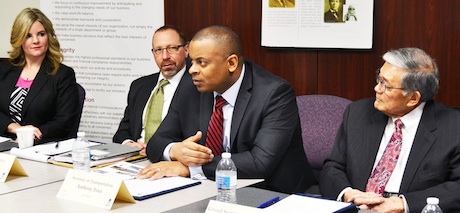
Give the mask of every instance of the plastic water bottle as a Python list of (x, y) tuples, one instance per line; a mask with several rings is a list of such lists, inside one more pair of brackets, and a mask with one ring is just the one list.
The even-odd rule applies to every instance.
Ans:
[(79, 170), (90, 171), (90, 148), (89, 150), (90, 145), (88, 141), (85, 137), (85, 132), (78, 132), (77, 134), (77, 138), (74, 142), (73, 144), (72, 155), (73, 167), (75, 170)]
[(222, 154), (222, 158), (219, 162), (216, 169), (216, 183), (218, 191), (217, 194), (217, 201), (232, 203), (236, 203), (237, 201), (236, 197), (237, 175), (237, 169), (234, 163), (231, 158), (231, 153), (226, 152)]
[(426, 201), (427, 203), (427, 204), (423, 209), (421, 213), (442, 213), (442, 211), (438, 204), (439, 204), (439, 199), (435, 197), (428, 197)]

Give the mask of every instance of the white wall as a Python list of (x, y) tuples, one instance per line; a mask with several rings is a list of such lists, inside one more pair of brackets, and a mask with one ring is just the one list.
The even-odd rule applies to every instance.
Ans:
[(23, 9), (27, 7), (31, 7), (38, 8), (40, 7), (40, 0), (0, 0), (0, 58), (7, 58), (10, 56), (6, 53), (11, 49), (10, 40), (11, 30), (14, 20), (19, 12)]

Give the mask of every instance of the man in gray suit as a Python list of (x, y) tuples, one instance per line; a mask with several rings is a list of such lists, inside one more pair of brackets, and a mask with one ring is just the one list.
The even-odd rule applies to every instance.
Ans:
[(265, 178), (265, 188), (291, 193), (296, 192), (303, 192), (316, 182), (308, 163), (303, 149), (298, 112), (295, 93), (289, 83), (251, 62), (243, 60), (241, 40), (230, 28), (219, 26), (212, 26), (201, 30), (194, 36), (190, 44), (190, 56), (192, 60), (192, 65), (189, 71), (199, 92), (190, 90), (188, 94), (182, 94), (172, 102), (169, 113), (147, 146), (147, 156), (153, 162), (159, 162), (148, 166), (140, 172), (139, 178), (150, 178), (154, 179), (166, 176), (184, 176), (214, 178), (216, 166), (221, 158), (220, 154), (213, 153), (205, 140), (209, 138), (208, 127), (213, 110), (215, 97), (220, 96), (224, 98), (226, 102), (223, 107), (223, 129), (222, 134), (219, 147), (221, 151), (231, 152), (233, 160), (237, 166), (239, 178)]
[(402, 48), (387, 52), (383, 57), (386, 63), (377, 71), (377, 84), (374, 88), (376, 94), (375, 98), (357, 101), (349, 105), (344, 113), (343, 122), (338, 131), (333, 149), (323, 168), (320, 181), (320, 188), (323, 196), (348, 202), (353, 202), (362, 209), (368, 209), (380, 212), (420, 212), (425, 205), (427, 197), (434, 196), (440, 198), (440, 205), (444, 212), (460, 212), (460, 198), (457, 194), (460, 188), (460, 115), (458, 111), (432, 100), (439, 87), (439, 75), (437, 66), (433, 59), (424, 51), (417, 48)]

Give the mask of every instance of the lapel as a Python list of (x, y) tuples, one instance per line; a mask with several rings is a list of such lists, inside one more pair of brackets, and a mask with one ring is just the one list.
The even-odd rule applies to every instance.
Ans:
[(235, 148), (234, 143), (235, 139), (241, 125), (240, 125), (252, 95), (250, 91), (253, 86), (253, 70), (252, 63), (245, 62), (245, 74), (242, 81), (234, 108), (232, 119), (231, 129), (230, 134), (230, 146), (233, 150), (234, 146)]
[(375, 160), (385, 128), (389, 117), (375, 109), (371, 117), (370, 123), (365, 125), (365, 128), (363, 137), (362, 150), (357, 152), (357, 156), (362, 155), (362, 168), (360, 173), (357, 178), (361, 180), (357, 182), (361, 184), (361, 189), (365, 189), (367, 182), (369, 178), (372, 173), (373, 167)]
[(436, 136), (432, 132), (437, 128), (435, 116), (435, 112), (433, 100), (426, 103), (416, 134), (414, 140), (401, 183), (400, 190), (401, 193), (407, 192), (412, 182), (421, 163), (432, 146), (436, 140)]
[[(159, 76), (159, 72), (158, 74), (154, 74), (151, 79), (146, 81), (144, 85), (142, 85), (139, 89), (139, 96), (137, 100), (139, 100), (139, 103), (134, 105), (136, 106), (135, 113), (135, 118), (140, 118), (140, 120), (136, 123), (141, 126), (139, 126), (139, 130), (143, 129), (142, 128), (143, 112), (148, 102), (150, 95), (152, 91), (155, 87)], [(140, 135), (140, 130), (139, 133)]]
[[(49, 79), (51, 77), (49, 77), (47, 72), (52, 69), (48, 62), (44, 61), (41, 66), (39, 71), (36, 76), (26, 97), (23, 104), (22, 113), (23, 118), (27, 113), (27, 111), (29, 107), (32, 103), (33, 101), (41, 91), (46, 83)], [(50, 91), (44, 91), (47, 92), (52, 92)]]
[(12, 94), (16, 87), (17, 86), (15, 86), (21, 73), (22, 69), (22, 67), (18, 67), (10, 65), (12, 66), (10, 68), (6, 70), (1, 70), (5, 72), (3, 73), (2, 73), (0, 77), (3, 81), (2, 85), (0, 85), (0, 88), (5, 91), (1, 91), (3, 95), (2, 94), (0, 98), (3, 100), (0, 103), (6, 103), (9, 105), (11, 100), (10, 99), (11, 94)]

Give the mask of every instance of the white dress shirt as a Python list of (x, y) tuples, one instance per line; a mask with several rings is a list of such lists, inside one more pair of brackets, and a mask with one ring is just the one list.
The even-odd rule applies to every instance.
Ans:
[[(245, 72), (245, 66), (243, 65), (242, 71), (237, 81), (228, 89), (222, 94), (218, 94), (217, 92), (214, 92), (214, 98), (218, 95), (220, 95), (228, 102), (222, 107), (224, 120), (223, 123), (223, 145), (224, 149), (223, 152), (230, 152), (230, 138), (232, 118), (234, 108), (237, 98), (241, 85)], [(191, 167), (190, 165), (189, 169), (190, 173), (190, 177), (194, 179), (206, 179), (203, 171), (201, 166), (197, 166)], [(163, 160), (166, 160), (170, 161), (169, 151), (174, 143), (170, 143), (165, 149), (163, 153)], [(206, 135), (201, 136), (206, 138)], [(215, 104), (215, 99), (214, 100), (214, 106)]]
[[(407, 162), (412, 146), (419, 123), (422, 115), (425, 102), (423, 102), (417, 107), (413, 110), (407, 114), (400, 118), (403, 123), (402, 132), (402, 145), (398, 160), (395, 167), (385, 188), (385, 192), (391, 192), (398, 193), (400, 187)], [(390, 141), (391, 137), (395, 130), (395, 126), (394, 121), (399, 118), (389, 118), (384, 132), (373, 168), (374, 169), (382, 157), (387, 145)]]

